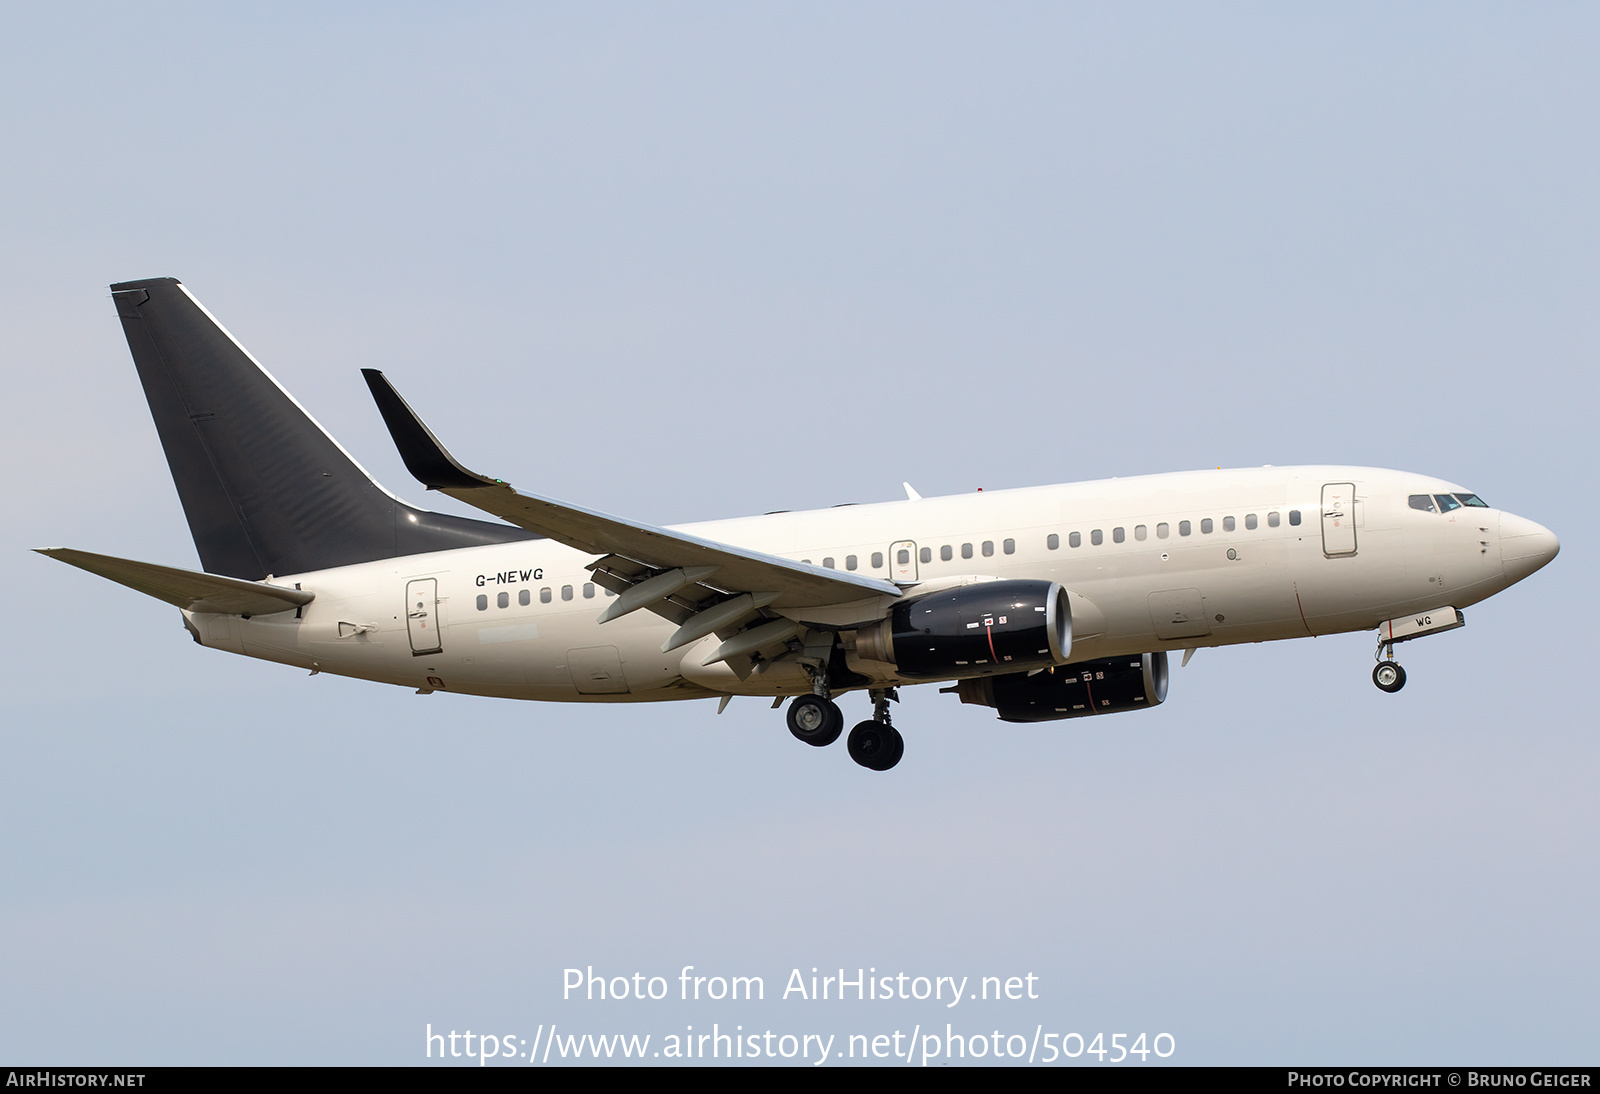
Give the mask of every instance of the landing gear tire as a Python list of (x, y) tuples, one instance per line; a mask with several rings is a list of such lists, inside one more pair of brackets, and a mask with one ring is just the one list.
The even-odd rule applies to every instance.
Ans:
[(1388, 693), (1394, 693), (1400, 691), (1406, 684), (1406, 673), (1402, 666), (1395, 662), (1389, 661), (1382, 661), (1374, 668), (1372, 676), (1374, 684), (1381, 690)]
[(843, 715), (838, 706), (832, 701), (813, 694), (798, 696), (788, 707), (786, 718), (789, 730), (796, 739), (816, 747), (823, 747), (837, 740), (843, 730)]
[(852, 760), (862, 766), (874, 771), (885, 771), (894, 767), (902, 758), (904, 751), (903, 738), (897, 730), (876, 720), (868, 720), (860, 723), (851, 730), (847, 742), (847, 747)]

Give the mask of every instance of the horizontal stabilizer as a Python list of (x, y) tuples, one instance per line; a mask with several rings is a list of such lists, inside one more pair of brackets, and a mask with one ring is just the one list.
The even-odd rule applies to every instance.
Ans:
[(251, 616), (281, 612), (310, 603), (315, 595), (307, 591), (157, 565), (65, 548), (37, 549), (39, 553), (103, 577), (188, 611)]

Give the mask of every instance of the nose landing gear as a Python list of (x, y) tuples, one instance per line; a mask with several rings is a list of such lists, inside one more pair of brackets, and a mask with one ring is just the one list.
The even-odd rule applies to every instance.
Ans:
[(1393, 661), (1384, 661), (1376, 665), (1372, 675), (1374, 683), (1379, 689), (1389, 693), (1397, 692), (1403, 688), (1406, 682), (1406, 673), (1402, 666)]
[(1381, 690), (1387, 693), (1399, 692), (1405, 685), (1407, 677), (1404, 668), (1394, 660), (1393, 643), (1380, 640), (1375, 656), (1379, 660), (1372, 673), (1373, 683)]
[(1389, 693), (1398, 692), (1406, 685), (1406, 672), (1394, 659), (1394, 644), (1434, 634), (1448, 632), (1465, 626), (1465, 617), (1462, 611), (1452, 606), (1446, 606), (1383, 621), (1378, 627), (1378, 643), (1375, 657), (1380, 663), (1373, 669), (1373, 681), (1378, 688)]

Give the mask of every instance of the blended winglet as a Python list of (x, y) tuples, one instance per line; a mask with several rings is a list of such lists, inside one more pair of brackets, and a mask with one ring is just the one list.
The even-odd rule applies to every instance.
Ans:
[(362, 373), (407, 470), (428, 489), (467, 488), (497, 484), (496, 480), (472, 472), (455, 459), (380, 371), (376, 369), (361, 369)]

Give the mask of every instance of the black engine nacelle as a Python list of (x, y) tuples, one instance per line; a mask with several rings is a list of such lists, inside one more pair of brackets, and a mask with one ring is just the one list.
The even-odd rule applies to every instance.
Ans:
[(1167, 653), (1161, 652), (1069, 664), (1030, 675), (1026, 673), (960, 680), (956, 690), (962, 702), (997, 708), (1001, 720), (1012, 722), (1036, 722), (1154, 707), (1165, 700), (1168, 681)]
[(1016, 672), (1059, 665), (1067, 660), (1071, 644), (1071, 616), (1068, 596), (1058, 583), (1040, 580), (991, 580), (918, 596), (894, 605), (886, 619), (857, 631), (855, 652), (859, 657), (893, 664), (901, 677), (945, 679)]

